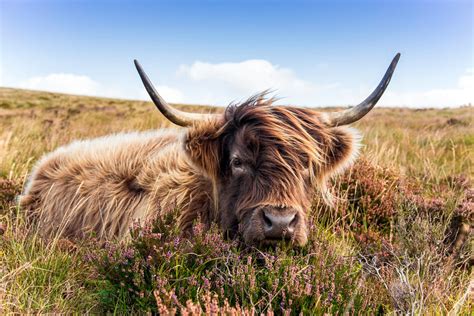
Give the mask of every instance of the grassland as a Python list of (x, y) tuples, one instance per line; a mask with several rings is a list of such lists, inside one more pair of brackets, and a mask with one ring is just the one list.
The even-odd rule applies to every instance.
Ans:
[[(241, 249), (234, 241), (224, 241), (216, 230), (207, 233), (197, 230), (195, 241), (180, 241), (170, 219), (160, 219), (146, 230), (136, 229), (136, 240), (128, 244), (97, 245), (92, 242), (73, 243), (58, 239), (46, 241), (38, 237), (34, 227), (27, 225), (22, 210), (15, 205), (14, 198), (20, 191), (31, 168), (41, 155), (75, 139), (94, 137), (122, 131), (145, 130), (171, 126), (149, 102), (107, 99), (0, 88), (0, 250), (0, 313), (38, 313), (103, 312), (128, 313), (132, 312), (189, 313), (214, 309), (228, 312), (325, 313), (453, 313), (468, 314), (474, 306), (468, 290), (472, 266), (472, 223), (474, 199), (472, 184), (474, 177), (474, 109), (470, 107), (451, 109), (431, 109), (377, 108), (355, 126), (364, 134), (361, 160), (355, 167), (334, 181), (333, 186), (341, 201), (334, 210), (329, 210), (316, 200), (313, 209), (313, 226), (308, 247), (298, 250), (281, 247), (264, 253), (254, 249)], [(222, 111), (218, 108), (179, 105), (182, 109), (205, 112)]]

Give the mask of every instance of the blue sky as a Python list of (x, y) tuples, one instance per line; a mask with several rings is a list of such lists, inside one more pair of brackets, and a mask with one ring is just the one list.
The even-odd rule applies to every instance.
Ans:
[(362, 100), (377, 84), (395, 53), (401, 52), (402, 57), (389, 89), (379, 103), (389, 106), (455, 106), (474, 102), (473, 45), (473, 1), (244, 1), (52, 1), (0, 0), (0, 86), (15, 87), (133, 99), (148, 99), (133, 66), (134, 57), (140, 61), (165, 98), (175, 102), (200, 103), (224, 105), (233, 100), (241, 100), (266, 88), (274, 89), (284, 103), (310, 106), (355, 104)]

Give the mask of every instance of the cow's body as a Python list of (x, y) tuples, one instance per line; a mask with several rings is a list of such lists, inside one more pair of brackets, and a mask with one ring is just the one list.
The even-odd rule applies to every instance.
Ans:
[(35, 167), (20, 202), (39, 223), (40, 231), (49, 236), (83, 237), (92, 233), (101, 239), (125, 236), (132, 221), (137, 219), (142, 222), (175, 208), (179, 209), (178, 225), (183, 234), (189, 233), (195, 220), (199, 217), (206, 226), (216, 222), (227, 236), (241, 235), (246, 243), (254, 245), (274, 243), (286, 239), (297, 245), (306, 245), (308, 234), (308, 213), (315, 190), (327, 197), (326, 183), (328, 178), (349, 166), (358, 154), (359, 135), (345, 126), (360, 119), (370, 111), (381, 96), (388, 84), (399, 58), (397, 53), (379, 85), (369, 97), (357, 106), (344, 111), (324, 113), (309, 109), (273, 105), (274, 100), (265, 98), (265, 93), (259, 94), (238, 105), (230, 105), (224, 113), (204, 114), (184, 112), (174, 108), (161, 98), (139, 64), (135, 62), (142, 81), (156, 106), (170, 121), (187, 128), (179, 130), (162, 130), (144, 133), (119, 134), (93, 140), (76, 142), (60, 148), (44, 157)]
[(56, 233), (66, 236), (83, 236), (91, 232), (101, 238), (126, 235), (132, 220), (143, 221), (160, 211), (167, 211), (175, 207), (182, 209), (188, 209), (190, 199), (201, 199), (201, 208), (194, 213), (188, 210), (180, 221), (184, 229), (189, 228), (199, 211), (201, 216), (207, 216), (206, 212), (211, 199), (211, 184), (189, 160), (183, 151), (183, 130), (164, 129), (150, 132), (119, 134), (88, 140), (78, 141), (59, 148), (41, 159), (34, 169), (20, 201), (23, 206), (31, 209), (41, 226), (40, 231), (49, 235)]

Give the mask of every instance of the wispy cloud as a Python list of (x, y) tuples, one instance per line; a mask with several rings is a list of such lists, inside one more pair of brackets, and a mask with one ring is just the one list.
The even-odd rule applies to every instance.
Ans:
[[(233, 99), (239, 99), (267, 89), (275, 90), (280, 96), (289, 97), (296, 102), (309, 104), (314, 97), (323, 91), (334, 88), (338, 85), (333, 83), (323, 85), (319, 85), (307, 80), (301, 78), (296, 75), (292, 69), (273, 64), (267, 60), (259, 59), (253, 59), (240, 62), (213, 63), (197, 61), (190, 65), (181, 65), (177, 71), (178, 75), (194, 82), (199, 82), (208, 86), (210, 92), (207, 92), (206, 97), (212, 102), (221, 103), (225, 103)], [(199, 98), (203, 96), (195, 96)]]
[(423, 107), (452, 107), (470, 104), (474, 104), (474, 74), (473, 69), (467, 69), (465, 74), (459, 77), (455, 87), (440, 89), (434, 89), (423, 91), (401, 92), (396, 92), (387, 91), (386, 96), (384, 96), (384, 104), (394, 106)]
[[(233, 99), (239, 100), (257, 92), (267, 89), (274, 89), (278, 96), (288, 97), (290, 103), (301, 105), (342, 105), (355, 104), (367, 97), (375, 87), (368, 87), (356, 89), (342, 86), (336, 83), (317, 84), (311, 81), (300, 78), (292, 69), (273, 64), (266, 60), (258, 59), (254, 59), (238, 62), (212, 63), (197, 61), (190, 65), (180, 65), (177, 74), (196, 83), (201, 83), (207, 92), (205, 96), (201, 91), (195, 91), (188, 96), (193, 99), (185, 99), (189, 102), (202, 102), (224, 104)], [(429, 107), (451, 107), (474, 103), (474, 74), (472, 69), (467, 69), (466, 73), (458, 78), (457, 86), (440, 89), (404, 91), (394, 90), (392, 84), (382, 98), (380, 104), (386, 106)], [(191, 85), (187, 85), (192, 90)]]
[(30, 78), (20, 83), (19, 87), (27, 89), (66, 93), (85, 95), (98, 95), (101, 91), (101, 85), (89, 77), (84, 75), (80, 75), (63, 73), (54, 73), (44, 76), (38, 76)]
[[(183, 103), (185, 99), (183, 92), (179, 89), (164, 85), (159, 85), (155, 87), (156, 89), (159, 93), (167, 102), (174, 103)], [(132, 99), (135, 98), (148, 101), (150, 98), (147, 92), (146, 92), (145, 88), (140, 88), (137, 93), (136, 95), (131, 95), (126, 98)], [(198, 103), (195, 101), (191, 103)]]
[[(273, 89), (276, 95), (285, 98), (281, 103), (287, 103), (310, 106), (355, 104), (371, 93), (371, 87), (357, 89), (341, 86), (335, 83), (317, 84), (299, 77), (292, 69), (275, 65), (268, 61), (260, 59), (252, 59), (240, 62), (213, 63), (196, 61), (190, 65), (180, 65), (176, 71), (178, 79), (171, 85), (157, 84), (157, 90), (168, 102), (181, 103), (210, 104), (227, 105), (231, 100), (239, 101), (266, 89)], [(420, 91), (415, 89), (410, 91), (396, 90), (391, 86), (381, 99), (380, 104), (386, 106), (429, 107), (451, 107), (474, 103), (474, 74), (473, 69), (467, 69), (465, 73), (458, 78), (457, 84), (453, 87)], [(85, 75), (61, 73), (55, 73), (44, 76), (35, 76), (16, 85), (21, 88), (74, 94), (133, 99), (150, 100), (144, 88), (117, 89), (97, 81)]]
[[(105, 97), (117, 98), (134, 99), (149, 100), (149, 97), (144, 88), (134, 91), (119, 90), (96, 81), (88, 76), (84, 75), (61, 73), (55, 73), (44, 76), (38, 76), (32, 77), (18, 84), (18, 87), (26, 89), (63, 93), (82, 95)], [(183, 102), (183, 93), (178, 89), (164, 85), (160, 85), (156, 87), (160, 93), (167, 101), (176, 103)]]

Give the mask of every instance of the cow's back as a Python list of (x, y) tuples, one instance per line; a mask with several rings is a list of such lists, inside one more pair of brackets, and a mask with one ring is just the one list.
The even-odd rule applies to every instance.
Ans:
[(20, 198), (20, 205), (29, 211), (33, 219), (37, 220), (42, 233), (49, 235), (56, 235), (80, 237), (92, 233), (101, 238), (108, 238), (114, 236), (123, 236), (127, 231), (132, 219), (144, 213), (143, 209), (148, 207), (149, 195), (152, 191), (153, 183), (139, 183), (140, 175), (150, 161), (164, 152), (181, 150), (181, 131), (166, 129), (151, 132), (117, 134), (89, 140), (78, 141), (62, 147), (44, 156), (36, 165), (25, 188), (24, 193)]

